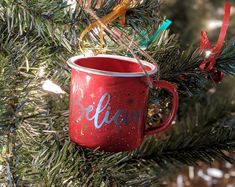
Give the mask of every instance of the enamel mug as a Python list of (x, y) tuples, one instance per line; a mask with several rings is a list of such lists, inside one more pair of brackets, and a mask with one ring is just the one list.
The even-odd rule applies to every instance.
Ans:
[[(167, 129), (175, 118), (178, 106), (178, 93), (176, 87), (172, 84), (164, 80), (156, 81), (152, 80), (155, 89), (161, 88), (168, 90), (172, 95), (172, 106), (167, 118), (160, 126), (149, 129), (146, 126), (146, 122), (148, 106), (149, 88), (146, 75), (137, 61), (133, 58), (111, 55), (98, 55), (91, 57), (77, 56), (70, 58), (67, 62), (72, 69), (70, 92), (69, 121), (69, 131), (70, 139), (81, 146), (94, 149), (97, 148), (110, 152), (129, 151), (133, 150), (139, 147), (143, 141), (145, 136), (156, 134)], [(157, 66), (145, 61), (141, 61), (149, 75), (151, 80), (158, 70)]]

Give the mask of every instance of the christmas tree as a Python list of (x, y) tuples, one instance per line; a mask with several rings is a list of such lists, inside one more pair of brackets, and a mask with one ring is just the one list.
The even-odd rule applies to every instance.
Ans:
[[(223, 75), (235, 75), (235, 45), (234, 40), (224, 42), (223, 48), (215, 55), (210, 53), (214, 49), (201, 50), (198, 43), (189, 47), (182, 46), (183, 41), (167, 29), (161, 29), (164, 24), (169, 23), (160, 12), (160, 2), (154, 0), (132, 1), (98, 0), (88, 1), (50, 1), (2, 0), (0, 4), (0, 60), (1, 64), (0, 89), (0, 122), (1, 133), (0, 162), (1, 184), (11, 186), (152, 186), (160, 186), (166, 178), (186, 165), (197, 165), (199, 160), (209, 164), (215, 160), (225, 160), (232, 163), (233, 159), (226, 153), (235, 151), (234, 86), (228, 79), (223, 80)], [(157, 136), (147, 137), (141, 147), (134, 151), (129, 152), (111, 153), (83, 148), (69, 140), (68, 132), (70, 67), (65, 63), (70, 57), (84, 53), (88, 54), (91, 50), (95, 53), (102, 53), (136, 57), (150, 61), (154, 59), (160, 68), (160, 79), (174, 83), (178, 88), (180, 99), (178, 114), (171, 128), (166, 132)], [(152, 90), (149, 102), (148, 120), (149, 124), (157, 120), (162, 121), (170, 106), (170, 96), (166, 92)], [(214, 59), (213, 70), (200, 66), (204, 62), (210, 65)], [(117, 11), (120, 4), (125, 7), (124, 11)], [(115, 19), (111, 19), (109, 15), (114, 15)], [(96, 28), (91, 24), (97, 23)], [(79, 43), (83, 50), (79, 49)]]

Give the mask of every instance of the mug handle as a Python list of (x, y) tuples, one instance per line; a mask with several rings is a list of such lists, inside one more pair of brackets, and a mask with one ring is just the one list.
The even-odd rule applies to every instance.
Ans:
[(156, 89), (158, 88), (162, 88), (168, 90), (172, 95), (173, 96), (172, 101), (172, 107), (170, 112), (168, 116), (165, 120), (160, 126), (150, 129), (145, 130), (145, 135), (152, 135), (161, 132), (165, 130), (170, 126), (176, 115), (178, 108), (179, 99), (178, 92), (176, 86), (166, 81), (162, 80), (154, 82), (154, 85)]

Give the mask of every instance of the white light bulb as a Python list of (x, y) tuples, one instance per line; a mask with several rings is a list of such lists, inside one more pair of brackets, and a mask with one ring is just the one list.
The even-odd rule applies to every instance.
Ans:
[(221, 27), (223, 23), (223, 21), (219, 20), (209, 20), (208, 23), (208, 29), (213, 30)]
[(45, 74), (45, 67), (40, 67), (38, 72), (38, 76), (41, 77), (43, 77)]
[(184, 179), (182, 175), (178, 175), (176, 180), (177, 186), (178, 187), (184, 187)]
[(190, 166), (189, 167), (189, 178), (192, 179), (195, 177), (194, 167)]
[(212, 177), (218, 178), (222, 178), (224, 174), (223, 171), (216, 168), (208, 168), (207, 170), (207, 174)]
[(66, 4), (69, 5), (68, 8), (64, 9), (67, 11), (71, 13), (74, 13), (75, 9), (76, 11), (77, 1), (75, 0), (63, 0), (68, 3)]
[[(224, 14), (224, 8), (221, 8), (217, 9), (217, 11), (218, 15), (223, 16)], [(231, 15), (235, 13), (235, 8), (233, 7), (231, 7), (231, 12), (230, 10)]]
[(61, 87), (57, 85), (50, 80), (47, 80), (43, 82), (42, 88), (46, 91), (52, 92), (58, 94), (64, 94), (65, 93), (61, 88)]
[(205, 51), (205, 56), (206, 58), (211, 57), (209, 56), (213, 53), (209, 50)]
[(95, 56), (95, 53), (91, 50), (87, 50), (84, 54), (85, 57), (91, 57)]

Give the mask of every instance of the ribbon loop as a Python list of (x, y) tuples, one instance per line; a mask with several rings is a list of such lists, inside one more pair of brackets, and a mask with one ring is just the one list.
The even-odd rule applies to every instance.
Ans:
[[(231, 5), (227, 2), (226, 1), (224, 8), (225, 13), (224, 16), (223, 23), (220, 32), (219, 37), (215, 46), (216, 47), (212, 47), (212, 45), (208, 38), (208, 36), (206, 32), (205, 31), (201, 32), (200, 51), (203, 52), (206, 50), (208, 50), (210, 51), (210, 55), (200, 64), (200, 68), (201, 72), (205, 72), (204, 71), (212, 73), (212, 75), (216, 73), (217, 78), (216, 80), (212, 77), (214, 81), (220, 80), (218, 82), (222, 80), (223, 78), (223, 73), (218, 71), (215, 66), (216, 62), (216, 60), (220, 55), (221, 51), (225, 38), (229, 24), (230, 18), (230, 13)], [(218, 74), (220, 74), (221, 79), (218, 79)]]
[(200, 43), (201, 41), (200, 48), (201, 53), (202, 52), (206, 50), (207, 49), (211, 49), (212, 47), (212, 46), (208, 38), (207, 32), (206, 31), (202, 31), (201, 34), (201, 39)]
[[(103, 32), (104, 29), (102, 27), (100, 23), (101, 22), (106, 25), (110, 23), (119, 18), (120, 23), (123, 25), (125, 24), (125, 18), (126, 12), (130, 9), (133, 4), (133, 0), (121, 0), (119, 4), (115, 7), (113, 9), (109, 14), (103, 17), (98, 21), (96, 21), (92, 23), (87, 27), (85, 29), (81, 34), (80, 36), (79, 43), (79, 47), (82, 52), (83, 52), (83, 50), (81, 46), (81, 42), (86, 35), (93, 29), (96, 28), (100, 28), (100, 31), (98, 32)], [(103, 46), (103, 34), (100, 33), (100, 48), (104, 47)]]

